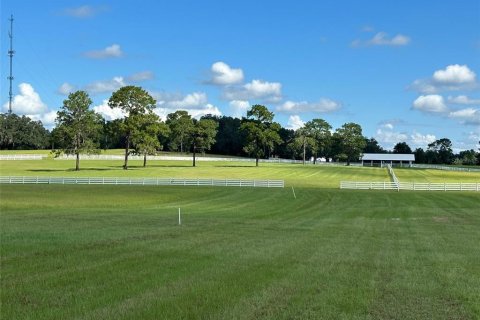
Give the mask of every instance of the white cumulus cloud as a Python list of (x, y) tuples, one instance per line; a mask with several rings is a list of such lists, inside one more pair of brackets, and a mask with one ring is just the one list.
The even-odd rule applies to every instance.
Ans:
[(466, 65), (453, 64), (455, 65), (449, 65), (444, 69), (436, 70), (433, 74), (431, 78), (414, 80), (412, 84), (408, 86), (408, 89), (419, 92), (423, 94), (431, 94), (448, 91), (473, 90), (478, 88), (478, 84), (476, 80), (476, 74)]
[(55, 121), (57, 116), (57, 112), (55, 111), (47, 111), (46, 113), (40, 114), (36, 114), (28, 115), (31, 119), (37, 121), (41, 121), (44, 126), (48, 128), (50, 128), (54, 126), (55, 125)]
[(280, 112), (291, 113), (309, 112), (318, 113), (323, 113), (332, 112), (337, 110), (341, 107), (340, 103), (330, 99), (326, 98), (321, 98), (318, 102), (314, 103), (310, 103), (305, 101), (298, 102), (292, 101), (286, 101), (275, 109)]
[(297, 115), (290, 115), (287, 124), (287, 129), (291, 129), (296, 130), (304, 126), (305, 124), (305, 122)]
[(465, 95), (458, 95), (460, 96), (452, 97), (454, 96), (449, 96), (447, 100), (449, 102), (447, 103), (462, 105), (480, 105), (480, 99), (472, 99)]
[[(35, 90), (31, 84), (27, 83), (22, 83), (18, 85), (19, 90), (19, 94), (15, 95), (12, 102), (12, 112), (19, 115), (25, 115), (33, 120), (38, 121), (42, 121), (43, 125), (47, 127), (53, 126), (55, 121), (56, 115), (56, 111), (51, 111), (48, 107), (42, 100), (39, 94)], [(4, 112), (8, 112), (8, 102), (2, 106)]]
[(400, 34), (394, 35), (396, 36), (391, 37), (385, 32), (377, 32), (371, 39), (367, 40), (363, 40), (357, 39), (350, 44), (354, 47), (367, 46), (406, 46), (411, 42), (411, 38), (405, 35)]
[(248, 109), (250, 108), (250, 104), (248, 101), (240, 100), (234, 100), (229, 102), (229, 104), (232, 116), (235, 117), (239, 118), (246, 117)]
[[(15, 95), (12, 102), (12, 109), (14, 113), (23, 115), (42, 114), (46, 112), (48, 108), (46, 104), (42, 101), (39, 95), (35, 90), (31, 84), (27, 83), (22, 83), (18, 85), (19, 90), (19, 94)], [(3, 104), (3, 111), (8, 111), (8, 103)]]
[(86, 52), (83, 54), (88, 58), (95, 59), (116, 58), (123, 56), (123, 53), (119, 44), (112, 44), (112, 45), (100, 50), (94, 50)]
[(211, 71), (212, 77), (210, 82), (217, 85), (229, 85), (241, 83), (244, 79), (243, 70), (238, 68), (236, 69), (232, 68), (227, 64), (221, 61), (214, 63), (211, 67)]
[(475, 82), (476, 74), (465, 65), (460, 65), (456, 64), (454, 65), (449, 65), (444, 69), (435, 71), (432, 78), (435, 82), (443, 84), (460, 84), (471, 83)]
[(228, 100), (261, 100), (271, 102), (277, 102), (281, 100), (282, 96), (281, 91), (282, 87), (281, 83), (275, 82), (271, 82), (255, 79), (250, 82), (238, 87), (228, 87), (224, 92), (224, 98)]
[(86, 85), (85, 90), (92, 94), (95, 94), (111, 92), (115, 91), (122, 87), (127, 85), (123, 77), (119, 76), (120, 77), (112, 77), (114, 78), (108, 80), (96, 81)]
[(100, 114), (105, 120), (110, 121), (118, 119), (125, 117), (126, 114), (122, 109), (118, 108), (112, 108), (108, 105), (108, 101), (107, 99), (102, 101), (102, 104), (92, 107), (95, 112)]
[(448, 109), (446, 105), (443, 97), (439, 95), (420, 95), (413, 103), (413, 108), (424, 112), (431, 113), (442, 113), (448, 111)]
[(416, 147), (426, 148), (429, 144), (435, 141), (436, 139), (435, 135), (431, 134), (426, 134), (424, 135), (420, 133), (416, 132), (414, 132), (414, 133), (410, 135), (410, 143)]
[(154, 79), (155, 76), (153, 72), (151, 71), (143, 71), (141, 72), (135, 73), (127, 77), (126, 76), (126, 81), (131, 82), (139, 82)]
[(452, 118), (457, 119), (461, 121), (461, 123), (469, 125), (480, 125), (480, 109), (470, 108), (467, 108), (455, 111), (449, 113), (449, 117)]
[(202, 116), (210, 114), (219, 116), (222, 115), (221, 111), (215, 106), (209, 103), (206, 93), (202, 92), (195, 92), (184, 95), (176, 93), (155, 92), (151, 92), (151, 94), (157, 101), (157, 107), (155, 111), (164, 121), (167, 115), (178, 110), (184, 110), (186, 111), (195, 118), (199, 118)]
[(68, 95), (73, 92), (74, 92), (76, 88), (72, 85), (66, 82), (65, 81), (57, 90), (57, 92), (62, 95)]
[(179, 95), (165, 94), (156, 94), (153, 96), (157, 97), (157, 106), (172, 109), (190, 109), (201, 108), (207, 104), (208, 99), (206, 93), (202, 92), (194, 92), (183, 96)]

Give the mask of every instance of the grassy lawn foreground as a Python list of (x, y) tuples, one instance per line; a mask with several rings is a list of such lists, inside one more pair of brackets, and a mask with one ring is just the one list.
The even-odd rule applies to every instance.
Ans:
[[(264, 319), (475, 319), (480, 317), (480, 232), (479, 198), (477, 193), (445, 193), (352, 191), (311, 188), (298, 188), (296, 201), (289, 189), (264, 189), (102, 186), (5, 186), (1, 187), (1, 314), (4, 319)], [(177, 207), (183, 210), (183, 226), (177, 226)]]

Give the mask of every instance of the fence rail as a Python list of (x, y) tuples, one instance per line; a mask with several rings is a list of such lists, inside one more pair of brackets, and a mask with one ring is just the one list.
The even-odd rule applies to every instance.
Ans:
[(471, 172), (480, 172), (480, 168), (470, 168), (462, 167), (446, 166), (438, 165), (418, 164), (412, 164), (413, 169), (414, 168), (429, 169), (433, 169), (449, 171)]
[(278, 188), (284, 188), (284, 180), (255, 180), (233, 179), (211, 179), (171, 178), (129, 178), (107, 177), (88, 177), (84, 178), (66, 177), (36, 177), (14, 176), (8, 177), (3, 175), (0, 179), (0, 184), (72, 184), (95, 185), (146, 185), (169, 186), (215, 186), (238, 187), (255, 187)]
[(14, 154), (10, 155), (0, 155), (0, 160), (41, 160), (48, 157), (45, 155), (33, 155), (23, 154), (25, 155), (19, 154)]
[[(219, 161), (224, 162), (255, 162), (255, 159), (250, 158), (230, 157), (219, 157), (197, 156), (195, 161), (204, 161), (215, 162)], [(124, 155), (87, 155), (80, 155), (80, 160), (124, 160)], [(174, 161), (191, 161), (193, 156), (153, 156), (149, 155), (151, 156), (147, 156), (147, 160)], [(293, 163), (300, 164), (303, 162), (300, 160), (296, 160), (276, 158), (270, 159), (259, 159), (259, 162), (266, 163)], [(54, 159), (56, 160), (72, 160), (76, 159), (76, 155), (63, 155)], [(145, 156), (133, 155), (129, 155), (129, 160), (143, 160)], [(308, 161), (305, 163), (314, 163)]]
[(368, 182), (346, 181), (340, 181), (340, 189), (374, 190), (398, 190), (441, 191), (480, 191), (480, 183), (427, 183), (405, 182), (401, 182), (397, 183), (393, 182)]
[(389, 164), (387, 164), (387, 168), (390, 176), (394, 183), (398, 185), (400, 182), (396, 176), (393, 169), (391, 168), (393, 167)]

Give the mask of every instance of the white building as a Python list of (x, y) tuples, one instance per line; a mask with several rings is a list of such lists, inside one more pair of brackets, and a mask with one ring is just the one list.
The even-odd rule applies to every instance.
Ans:
[(366, 153), (361, 156), (362, 165), (367, 166), (378, 166), (382, 167), (387, 164), (394, 166), (399, 166), (401, 167), (406, 166), (410, 167), (415, 160), (415, 154), (386, 154), (370, 153)]

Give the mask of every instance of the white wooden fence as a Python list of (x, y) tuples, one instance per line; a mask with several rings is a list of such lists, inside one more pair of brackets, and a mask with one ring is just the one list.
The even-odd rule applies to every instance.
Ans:
[(416, 168), (429, 169), (433, 169), (449, 171), (471, 172), (480, 172), (480, 168), (470, 168), (464, 167), (446, 166), (438, 165), (418, 164), (412, 164), (412, 167)]
[[(250, 158), (230, 157), (212, 157), (197, 155), (196, 157), (196, 161), (204, 161), (215, 162), (219, 161), (224, 162), (255, 162), (255, 159)], [(83, 154), (79, 156), (81, 160), (124, 160), (124, 155), (89, 155)], [(146, 160), (175, 161), (192, 161), (192, 156), (153, 156), (149, 155)], [(272, 158), (270, 159), (259, 159), (259, 162), (266, 163), (292, 163), (301, 164), (303, 160), (296, 160), (276, 158)], [(53, 159), (58, 160), (75, 160), (77, 156), (73, 155), (67, 155), (63, 155)], [(143, 160), (145, 156), (133, 155), (129, 155), (129, 160)], [(308, 161), (305, 163), (314, 163)]]
[(13, 154), (9, 155), (0, 155), (0, 160), (41, 160), (48, 157), (45, 155), (41, 155), (17, 154)]
[(389, 164), (387, 164), (387, 168), (390, 176), (394, 183), (398, 184), (400, 182), (396, 176), (393, 170), (391, 165)]
[(107, 177), (87, 177), (83, 178), (67, 177), (49, 177), (3, 176), (0, 179), (0, 184), (72, 184), (95, 185), (146, 185), (169, 186), (215, 186), (238, 187), (256, 187), (279, 188), (284, 188), (284, 180), (255, 180), (233, 179), (209, 179), (169, 178), (129, 178)]
[(393, 182), (369, 182), (347, 181), (340, 181), (340, 189), (374, 190), (394, 190), (398, 191), (402, 190), (437, 191), (480, 191), (480, 183), (428, 183), (406, 182), (401, 182), (397, 183)]

